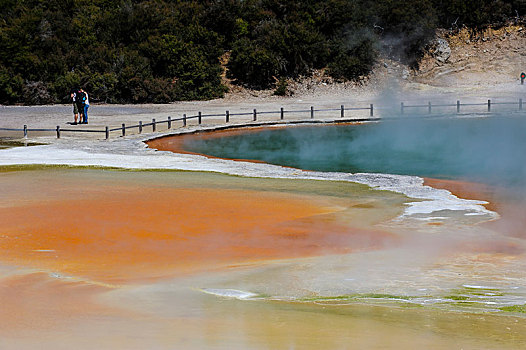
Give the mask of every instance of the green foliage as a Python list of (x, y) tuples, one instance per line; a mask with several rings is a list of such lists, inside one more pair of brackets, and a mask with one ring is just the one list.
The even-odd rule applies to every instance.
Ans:
[(7, 103), (13, 103), (17, 102), (19, 97), (22, 93), (23, 83), (23, 78), (19, 75), (14, 75), (7, 70), (8, 69), (0, 65), (0, 102)]
[(96, 71), (88, 75), (88, 80), (84, 85), (86, 86), (86, 90), (90, 91), (90, 95), (96, 96), (101, 101), (110, 103), (115, 102), (116, 90), (115, 90), (118, 82), (118, 78), (117, 74), (112, 72), (104, 73), (100, 73)]
[(270, 86), (275, 76), (279, 75), (283, 67), (281, 66), (282, 58), (278, 56), (273, 52), (265, 47), (261, 47), (247, 38), (241, 38), (233, 44), (232, 55), (229, 64), (229, 74), (240, 82), (245, 83), (254, 87), (266, 88)]
[(53, 90), (59, 98), (61, 102), (67, 102), (70, 98), (69, 94), (72, 89), (76, 88), (81, 86), (81, 75), (75, 72), (66, 72), (65, 74), (58, 76), (53, 85)]
[(311, 69), (326, 66), (329, 55), (329, 41), (320, 31), (315, 20), (313, 2), (287, 1), (269, 1), (244, 3), (247, 16), (248, 29), (240, 32), (237, 39), (233, 42), (229, 68), (231, 76), (243, 84), (258, 88), (269, 88), (278, 76), (283, 76), (293, 77), (309, 73)]
[(222, 36), (200, 24), (207, 9), (201, 1), (113, 1), (99, 0), (88, 2), (75, 0), (63, 1), (4, 1), (0, 3), (3, 9), (0, 19), (0, 103), (27, 103), (31, 104), (69, 102), (71, 88), (82, 86), (88, 90), (92, 100), (116, 103), (170, 102), (176, 100), (219, 98), (226, 91), (221, 82), (221, 68), (218, 57), (224, 52)]
[(376, 58), (376, 52), (374, 48), (374, 42), (365, 35), (361, 35), (357, 38), (349, 39), (342, 43), (333, 50), (336, 54), (329, 64), (329, 71), (331, 75), (337, 79), (343, 80), (354, 79), (369, 73)]
[[(0, 0), (0, 104), (26, 103), (31, 104), (69, 102), (69, 91), (76, 86), (85, 86), (92, 100), (113, 103), (168, 102), (178, 100), (208, 99), (220, 97), (226, 92), (220, 78), (223, 72), (219, 59), (229, 50), (228, 75), (238, 83), (255, 88), (270, 88), (274, 82), (309, 74), (313, 69), (327, 68), (331, 75), (340, 80), (353, 79), (368, 74), (379, 52), (415, 65), (423, 49), (439, 25), (448, 28), (467, 26), (475, 30), (526, 13), (526, 2), (522, 0), (351, 0), (195, 0), (179, 1), (157, 0), (98, 0), (90, 1), (68, 0)], [(277, 92), (283, 91), (279, 83)]]
[(288, 84), (285, 78), (281, 77), (283, 78), (280, 78), (277, 84), (273, 94), (277, 96), (286, 96), (288, 92)]
[(526, 11), (526, 3), (521, 0), (496, 0), (492, 1), (482, 0), (447, 0), (449, 1), (434, 0), (435, 6), (441, 6), (442, 10), (439, 14), (439, 19), (444, 27), (460, 27), (464, 25), (470, 28), (480, 29), (490, 24), (495, 23), (503, 22), (510, 17), (514, 17), (518, 13), (523, 16)]

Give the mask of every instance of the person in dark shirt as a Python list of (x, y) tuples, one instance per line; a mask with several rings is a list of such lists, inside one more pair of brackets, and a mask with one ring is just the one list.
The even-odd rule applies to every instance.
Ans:
[(73, 124), (77, 125), (77, 121), (79, 116), (79, 112), (77, 103), (76, 98), (77, 100), (77, 91), (76, 89), (71, 92), (71, 97), (73, 105), (74, 120)]

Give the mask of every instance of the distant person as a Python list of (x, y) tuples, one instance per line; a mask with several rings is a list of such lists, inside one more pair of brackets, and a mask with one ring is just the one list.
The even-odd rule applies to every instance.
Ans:
[(83, 89), (80, 89), (81, 93), (83, 93), (85, 97), (84, 104), (84, 108), (83, 112), (84, 116), (82, 123), (84, 124), (88, 124), (88, 110), (90, 105), (89, 102), (89, 96), (87, 92)]
[(77, 89), (74, 89), (71, 93), (71, 97), (73, 105), (74, 120), (73, 124), (76, 126), (79, 115), (78, 105), (76, 100), (77, 96)]
[(83, 89), (78, 89), (75, 94), (75, 98), (79, 115), (79, 124), (83, 124), (85, 119), (84, 112), (85, 105), (86, 95), (82, 90)]

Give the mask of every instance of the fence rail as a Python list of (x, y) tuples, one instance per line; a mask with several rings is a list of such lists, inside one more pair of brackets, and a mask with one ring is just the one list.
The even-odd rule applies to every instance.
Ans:
[[(383, 119), (378, 117), (374, 117), (375, 110), (385, 111), (388, 110), (394, 111), (393, 106), (383, 107), (375, 107), (372, 103), (367, 107), (346, 107), (342, 105), (338, 108), (327, 108), (315, 109), (313, 105), (308, 109), (286, 110), (282, 107), (276, 111), (258, 111), (254, 108), (252, 112), (242, 112), (232, 113), (227, 109), (225, 113), (203, 114), (200, 112), (194, 115), (183, 114), (182, 117), (174, 118), (170, 116), (165, 120), (158, 120), (154, 119), (146, 124), (139, 120), (139, 124), (126, 126), (124, 123), (119, 127), (109, 128), (107, 125), (103, 130), (87, 129), (62, 129), (59, 125), (54, 128), (30, 128), (26, 125), (22, 128), (0, 128), (1, 131), (22, 131), (24, 136), (27, 137), (29, 132), (52, 132), (56, 133), (57, 138), (61, 138), (61, 133), (100, 133), (105, 135), (105, 139), (109, 139), (112, 132), (120, 132), (121, 136), (126, 136), (126, 130), (138, 129), (139, 134), (143, 132), (143, 128), (150, 127), (152, 132), (157, 131), (157, 125), (163, 124), (167, 124), (167, 129), (171, 129), (174, 122), (182, 122), (186, 128), (188, 120), (198, 119), (198, 125), (202, 125), (202, 118), (225, 117), (225, 123), (230, 123), (230, 117), (237, 116), (252, 116), (251, 121), (256, 122), (259, 115), (279, 115), (280, 120), (285, 120), (285, 114), (308, 114), (311, 120), (315, 118), (316, 113), (335, 112), (340, 111), (340, 118), (346, 118), (345, 111), (369, 111), (369, 118), (355, 118), (343, 120), (351, 122), (377, 121)], [(434, 109), (439, 108), (452, 107), (456, 107), (456, 113), (459, 114), (462, 107), (486, 106), (486, 111), (491, 113), (493, 105), (514, 105), (518, 106), (518, 111), (523, 111), (523, 99), (520, 99), (516, 102), (492, 102), (491, 100), (481, 103), (461, 103), (459, 99), (453, 104), (433, 104), (430, 102), (423, 104), (407, 105), (403, 102), (400, 103), (400, 115), (404, 115), (407, 109), (413, 110), (418, 108), (427, 109), (427, 113), (431, 115)], [(289, 119), (288, 122), (302, 122), (297, 120), (295, 121)]]

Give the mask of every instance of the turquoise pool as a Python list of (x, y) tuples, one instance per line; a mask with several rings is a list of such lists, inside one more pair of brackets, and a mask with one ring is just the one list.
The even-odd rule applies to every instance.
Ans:
[(526, 118), (522, 116), (501, 116), (497, 117), (452, 117), (432, 119), (401, 119), (387, 120), (380, 123), (333, 125), (306, 125), (294, 127), (264, 129), (258, 132), (242, 133), (216, 138), (192, 138), (185, 140), (183, 147), (189, 151), (225, 158), (258, 160), (273, 164), (300, 168), (309, 170), (343, 172), (368, 172), (412, 175), (442, 178), (461, 178), (469, 180), (515, 187), (526, 188)]

